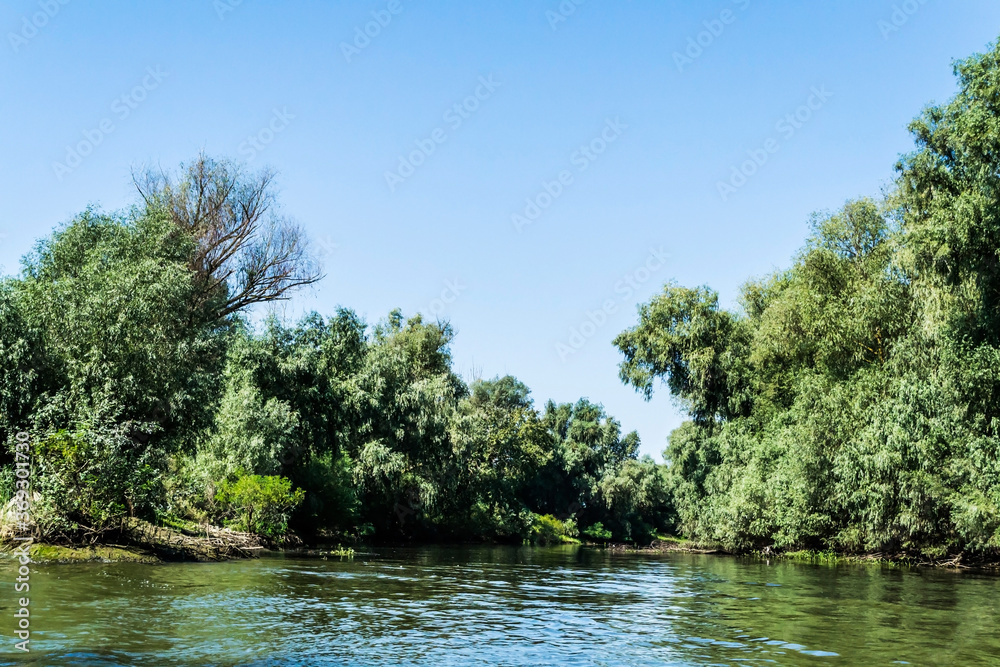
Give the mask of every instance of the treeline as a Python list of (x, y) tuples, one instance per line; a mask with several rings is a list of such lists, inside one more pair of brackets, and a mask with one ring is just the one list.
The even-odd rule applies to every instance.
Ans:
[(0, 439), (7, 444), (0, 487), (6, 500), (14, 497), (14, 433), (28, 431), (33, 441), (32, 516), (41, 538), (70, 540), (115, 529), (128, 516), (181, 527), (187, 522), (224, 524), (277, 539), (290, 528), (306, 538), (408, 540), (570, 541), (574, 539), (648, 541), (671, 523), (665, 470), (648, 458), (638, 459), (639, 439), (590, 401), (536, 408), (526, 386), (511, 376), (467, 383), (452, 370), (450, 326), (394, 312), (372, 327), (347, 309), (326, 317), (314, 313), (293, 326), (272, 318), (256, 328), (247, 322), (247, 310), (321, 279), (300, 229), (278, 211), (271, 173), (246, 174), (233, 164), (201, 157), (176, 177), (152, 172), (135, 175), (141, 197), (133, 209), (110, 215), (89, 209), (36, 245), (19, 275), (0, 281)]
[(467, 382), (452, 370), (450, 326), (396, 313), (371, 326), (348, 309), (290, 324), (272, 318), (259, 327), (248, 323), (247, 312), (322, 278), (299, 228), (278, 212), (271, 173), (246, 174), (233, 164), (201, 158), (175, 178), (158, 172), (135, 175), (141, 198), (134, 208), (113, 215), (88, 210), (36, 245), (18, 276), (0, 280), (0, 439), (7, 445), (0, 461), (0, 497), (13, 498), (15, 433), (27, 430), (33, 442), (32, 510), (38, 534), (54, 540), (109, 530), (128, 516), (166, 523), (220, 522), (277, 539), (291, 528), (305, 537), (559, 542), (579, 539), (647, 542), (665, 530), (734, 550), (810, 548), (939, 556), (1000, 553), (1000, 47), (956, 64), (960, 92), (948, 104), (929, 107), (911, 125), (917, 148), (898, 162), (896, 183), (880, 201), (861, 199), (812, 220), (812, 234), (790, 268), (744, 284), (737, 309), (725, 310), (713, 290), (670, 285), (639, 310), (639, 322), (614, 340), (624, 357), (620, 377), (649, 398), (661, 380), (691, 418), (670, 436), (665, 466), (637, 456), (639, 440), (592, 402), (535, 407), (527, 387), (513, 377)]
[(857, 200), (833, 214), (815, 217), (812, 235), (789, 269), (744, 284), (738, 310), (722, 309), (713, 290), (672, 285), (641, 308), (638, 324), (615, 340), (623, 355), (621, 378), (649, 397), (660, 380), (688, 411), (691, 419), (671, 435), (666, 453), (670, 491), (682, 534), (739, 550), (813, 548), (927, 555), (994, 552), (1000, 542), (1000, 48), (956, 64), (960, 93), (946, 105), (928, 107), (911, 125), (917, 148), (898, 162), (896, 183), (884, 201)]

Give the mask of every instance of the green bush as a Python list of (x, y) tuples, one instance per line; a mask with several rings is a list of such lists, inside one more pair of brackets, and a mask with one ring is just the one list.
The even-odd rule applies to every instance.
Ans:
[(65, 429), (50, 433), (41, 439), (36, 447), (34, 489), (40, 493), (43, 500), (35, 509), (35, 519), (43, 535), (71, 532), (83, 527), (98, 531), (113, 529), (126, 517), (152, 518), (162, 505), (163, 491), (159, 473), (162, 466), (156, 450), (139, 451), (123, 427), (85, 424), (73, 431)]
[(221, 503), (226, 514), (226, 524), (240, 530), (271, 538), (278, 538), (286, 534), (289, 517), (302, 501), (304, 497), (304, 491), (300, 489), (292, 490), (291, 482), (285, 478), (277, 476), (243, 475), (234, 482), (224, 481), (220, 484), (215, 499)]
[(574, 521), (571, 519), (564, 522), (551, 515), (534, 515), (534, 520), (530, 530), (530, 540), (532, 544), (547, 545), (566, 543), (578, 543), (577, 537), (578, 533)]
[(608, 530), (606, 530), (601, 522), (598, 522), (582, 531), (583, 535), (595, 541), (606, 542), (612, 538), (612, 533)]

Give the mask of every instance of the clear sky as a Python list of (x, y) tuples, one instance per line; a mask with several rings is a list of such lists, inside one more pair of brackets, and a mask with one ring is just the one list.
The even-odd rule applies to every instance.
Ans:
[(8, 0), (0, 6), (0, 268), (11, 274), (35, 240), (91, 203), (111, 211), (134, 201), (128, 170), (146, 162), (172, 168), (203, 150), (279, 170), (284, 210), (304, 225), (324, 259), (328, 278), (284, 307), (288, 317), (347, 305), (374, 323), (395, 307), (449, 318), (458, 333), (453, 348), (458, 371), (515, 375), (530, 386), (538, 403), (590, 397), (643, 437), (643, 452), (658, 456), (681, 416), (662, 390), (648, 404), (618, 381), (614, 336), (635, 321), (635, 307), (669, 281), (714, 287), (731, 307), (744, 280), (785, 266), (803, 242), (810, 213), (835, 208), (851, 197), (878, 194), (893, 176), (893, 163), (913, 145), (905, 126), (927, 103), (944, 101), (955, 92), (951, 61), (982, 50), (1000, 34), (1000, 4), (992, 0), (841, 0), (837, 2), (605, 0), (360, 0), (356, 1), (168, 0)]

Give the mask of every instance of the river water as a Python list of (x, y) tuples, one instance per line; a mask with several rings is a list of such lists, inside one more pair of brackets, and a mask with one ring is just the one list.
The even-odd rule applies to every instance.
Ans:
[(3, 639), (0, 664), (77, 665), (815, 665), (1000, 665), (1000, 577), (952, 572), (775, 563), (688, 554), (623, 554), (576, 547), (528, 548), (475, 547), (471, 548), (375, 549), (346, 560), (275, 557), (225, 563), (152, 565), (118, 564), (34, 565), (30, 577), (31, 653), (14, 651), (14, 565), (1, 563), (0, 615)]

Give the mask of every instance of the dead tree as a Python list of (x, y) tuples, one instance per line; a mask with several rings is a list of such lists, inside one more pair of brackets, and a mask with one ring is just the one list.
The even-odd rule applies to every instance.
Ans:
[(200, 155), (194, 162), (181, 168), (181, 176), (177, 178), (162, 170), (147, 169), (133, 172), (133, 181), (147, 207), (164, 209), (179, 229), (195, 238), (196, 248), (190, 263), (198, 285), (199, 307), (207, 307), (219, 317), (225, 317), (256, 304), (289, 299), (290, 290), (315, 283), (322, 278), (321, 269), (308, 249), (305, 235), (301, 227), (280, 213), (274, 189), (274, 172), (268, 169), (255, 173), (247, 173), (236, 163)]

